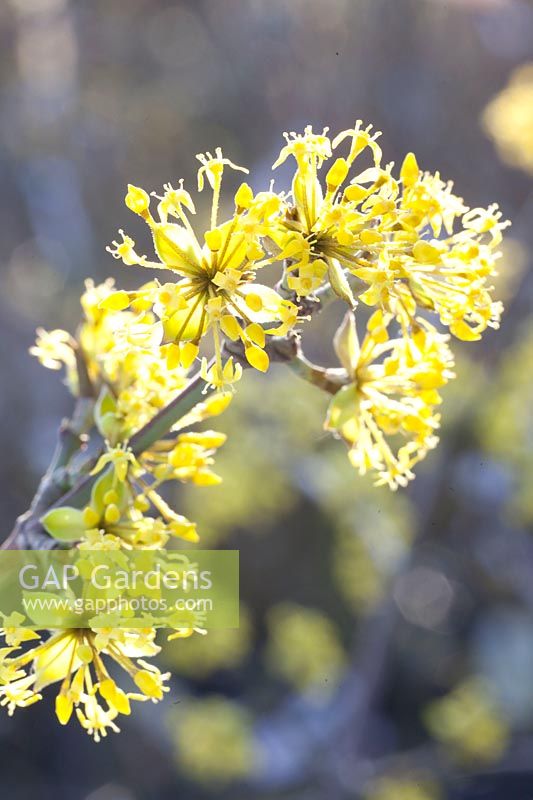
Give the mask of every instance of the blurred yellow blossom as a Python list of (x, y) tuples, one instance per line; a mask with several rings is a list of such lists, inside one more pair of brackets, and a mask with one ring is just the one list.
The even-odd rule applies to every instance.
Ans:
[(357, 515), (345, 521), (340, 520), (335, 535), (332, 565), (337, 584), (342, 595), (355, 614), (372, 612), (385, 595), (390, 581), (407, 555), (412, 543), (415, 527), (408, 503), (403, 496), (382, 493), (378, 501), (374, 491), (373, 497), (368, 492), (360, 491), (356, 501)]
[(531, 490), (531, 476), (533, 472), (533, 456), (530, 444), (533, 433), (533, 422), (530, 411), (533, 388), (533, 325), (527, 320), (521, 328), (515, 342), (507, 350), (499, 370), (491, 381), (491, 391), (485, 395), (477, 416), (477, 433), (480, 440), (491, 455), (501, 461), (512, 470), (513, 492), (508, 503), (509, 512), (520, 522), (530, 523), (533, 519), (533, 496)]
[(283, 603), (270, 608), (268, 615), (269, 639), (266, 656), (270, 669), (284, 678), (301, 692), (309, 692), (320, 695), (327, 695), (336, 689), (343, 675), (346, 664), (345, 653), (337, 631), (331, 620), (321, 611), (289, 603)]
[(238, 704), (217, 696), (211, 696), (204, 699), (188, 700), (184, 707), (173, 709), (168, 718), (171, 734), (175, 742), (177, 759), (182, 771), (191, 778), (201, 783), (210, 784), (226, 784), (246, 777), (253, 768), (258, 756), (253, 740), (252, 731), (252, 721), (245, 709)]
[(515, 70), (511, 76), (508, 85), (489, 103), (482, 116), (484, 126), (488, 134), (494, 141), (498, 150), (504, 161), (513, 166), (518, 167), (529, 173), (533, 173), (533, 63), (528, 63)]
[(392, 775), (382, 776), (369, 782), (365, 788), (363, 796), (364, 800), (439, 800), (442, 796), (436, 782), (424, 773), (422, 774)]
[(474, 677), (466, 680), (454, 688), (452, 692), (441, 699), (433, 702), (426, 708), (424, 716), (427, 727), (433, 736), (449, 749), (450, 753), (460, 761), (490, 763), (497, 761), (505, 749), (509, 735), (507, 723), (499, 711), (489, 687), (482, 679)]
[(164, 663), (180, 674), (192, 679), (203, 679), (219, 669), (232, 669), (238, 666), (246, 656), (249, 650), (252, 631), (250, 617), (245, 608), (241, 605), (239, 617), (239, 627), (231, 629), (213, 629), (205, 636), (192, 636), (184, 640), (172, 641), (163, 644), (161, 656)]
[(59, 370), (65, 365), (70, 373), (75, 366), (76, 361), (74, 351), (72, 347), (72, 337), (65, 331), (58, 329), (48, 332), (42, 328), (37, 328), (37, 337), (35, 345), (30, 348), (30, 353), (38, 358), (41, 364), (48, 369)]

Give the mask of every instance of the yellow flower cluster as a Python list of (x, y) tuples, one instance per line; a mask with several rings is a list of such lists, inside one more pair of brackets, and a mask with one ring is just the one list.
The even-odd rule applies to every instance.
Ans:
[[(156, 549), (164, 547), (172, 535), (191, 542), (199, 541), (195, 525), (185, 517), (175, 512), (163, 499), (156, 488), (165, 480), (172, 480), (178, 470), (172, 464), (176, 453), (179, 459), (180, 449), (199, 448), (201, 462), (211, 461), (202, 445), (190, 444), (179, 440), (172, 451), (162, 453), (161, 473), (161, 477), (148, 484), (144, 481), (152, 474), (144, 456), (137, 460), (128, 449), (119, 446), (110, 450), (100, 459), (93, 472), (101, 473), (93, 485), (89, 504), (82, 510), (67, 506), (53, 508), (43, 516), (42, 523), (47, 532), (57, 540), (74, 544), (78, 541), (78, 548), (111, 549), (127, 548)], [(206, 475), (212, 480), (219, 480), (208, 468), (194, 466), (194, 455), (187, 455), (187, 472), (192, 471), (201, 476)], [(204, 435), (214, 437), (220, 435), (208, 432)], [(163, 448), (167, 446), (166, 442), (156, 443)], [(194, 434), (184, 434), (184, 438), (195, 437)], [(201, 441), (204, 434), (195, 434)], [(111, 464), (113, 469), (104, 469)]]
[(93, 393), (97, 395), (107, 388), (107, 405), (111, 396), (114, 400), (112, 415), (104, 424), (102, 434), (112, 441), (126, 440), (172, 400), (187, 384), (189, 370), (196, 356), (196, 350), (186, 345), (162, 345), (163, 327), (149, 310), (120, 311), (113, 308), (116, 302), (109, 299), (116, 296), (113, 279), (95, 286), (91, 280), (86, 280), (86, 289), (81, 298), (83, 318), (77, 334), (77, 341), (65, 331), (57, 330), (49, 332), (39, 328), (36, 345), (29, 351), (47, 368), (58, 369), (65, 365), (69, 388), (74, 395), (79, 395), (76, 349), (82, 358)]
[[(92, 481), (91, 488), (76, 504), (53, 506), (39, 521), (54, 539), (87, 550), (158, 550), (174, 535), (192, 543), (198, 540), (195, 524), (166, 504), (159, 487), (172, 480), (210, 487), (221, 480), (212, 469), (214, 453), (225, 442), (225, 435), (190, 427), (225, 410), (245, 365), (266, 373), (273, 355), (332, 396), (324, 428), (348, 444), (350, 460), (360, 473), (373, 472), (378, 482), (395, 489), (413, 478), (413, 467), (438, 443), (440, 390), (454, 374), (449, 334), (464, 340), (477, 340), (487, 327), (497, 328), (503, 306), (493, 296), (493, 279), (504, 227), (498, 206), (469, 209), (440, 176), (421, 171), (412, 152), (406, 156), (396, 178), (391, 164), (383, 164), (378, 133), (360, 123), (332, 138), (307, 126), (302, 134), (289, 133), (274, 168), (293, 158), (295, 167), (290, 192), (255, 191), (245, 182), (234, 192), (229, 217), (220, 220), (222, 180), (228, 169), (247, 173), (220, 152), (199, 155), (198, 192), (211, 191), (211, 210), (208, 230), (192, 226), (195, 204), (182, 182), (166, 185), (154, 204), (146, 190), (129, 185), (125, 205), (148, 225), (157, 258), (138, 254), (134, 240), (123, 232), (108, 250), (124, 263), (166, 272), (166, 281), (155, 278), (133, 291), (117, 290), (111, 280), (97, 286), (88, 281), (82, 300), (83, 319), (75, 337), (62, 330), (40, 331), (33, 352), (48, 369), (65, 367), (68, 386), (92, 410), (79, 439), (106, 443), (98, 459), (68, 457), (61, 469), (76, 482)], [(97, 738), (115, 728), (116, 715), (129, 712), (129, 699), (162, 698), (166, 676), (141, 659), (155, 654), (154, 630), (80, 630), (35, 634), (11, 619), (0, 630), (7, 644), (0, 651), (0, 702), (12, 709), (34, 703), (45, 685), (61, 680), (56, 714), (66, 724), (75, 706), (80, 723)], [(303, 352), (299, 326), (329, 299), (340, 299), (349, 308), (333, 342), (342, 367), (330, 369), (309, 363)], [(126, 694), (108, 675), (104, 661), (109, 658), (130, 674), (142, 695)], [(372, 309), (359, 343), (354, 313), (359, 301)], [(309, 620), (325, 642), (333, 642), (331, 632), (320, 621)], [(176, 630), (172, 637), (188, 636), (198, 628), (193, 619), (189, 627)], [(342, 669), (342, 651), (333, 647), (336, 673)], [(273, 266), (278, 271), (261, 282), (258, 274)], [(198, 402), (197, 386), (213, 392)], [(199, 373), (191, 380), (188, 373), (199, 360)], [(285, 673), (291, 679), (293, 667), (287, 663)]]
[(190, 778), (213, 789), (242, 779), (251, 773), (260, 757), (260, 752), (254, 741), (252, 719), (240, 704), (217, 695), (211, 695), (202, 699), (189, 700), (184, 708), (172, 709), (169, 715), (169, 724), (171, 736), (175, 742), (177, 759), (181, 770)]
[(335, 691), (343, 677), (346, 665), (346, 659), (342, 643), (334, 623), (321, 611), (289, 603), (282, 603), (271, 608), (268, 613), (269, 639), (266, 658), (271, 670), (282, 677), (302, 693), (309, 693), (318, 696), (325, 696)]
[(371, 779), (365, 787), (363, 800), (441, 800), (442, 795), (436, 782), (426, 773), (412, 770), (412, 772), (386, 775)]
[(412, 468), (438, 441), (435, 434), (440, 418), (434, 409), (442, 401), (438, 391), (453, 375), (453, 357), (447, 344), (448, 336), (439, 334), (421, 319), (409, 337), (389, 339), (388, 328), (390, 317), (377, 310), (368, 322), (366, 335), (359, 345), (353, 314), (349, 311), (335, 338), (335, 348), (347, 376), (347, 384), (334, 397), (330, 404), (325, 428), (336, 432), (350, 445), (349, 458), (362, 475), (371, 469), (378, 473), (377, 485), (386, 484), (393, 489), (403, 485), (413, 477)]
[[(487, 326), (498, 327), (502, 304), (492, 301), (490, 279), (495, 274), (496, 248), (501, 240), (501, 230), (506, 226), (497, 207), (468, 209), (460, 198), (452, 193), (452, 184), (443, 182), (439, 176), (421, 172), (412, 152), (405, 157), (398, 180), (393, 177), (392, 164), (381, 166), (382, 151), (377, 142), (379, 135), (358, 122), (352, 130), (344, 131), (331, 142), (325, 133), (317, 136), (309, 126), (302, 135), (290, 134), (275, 167), (292, 155), (297, 164), (290, 197), (285, 205), (280, 232), (274, 237), (281, 246), (283, 256), (290, 259), (288, 286), (302, 296), (315, 291), (327, 277), (339, 295), (350, 302), (352, 294), (343, 270), (363, 282), (364, 291), (358, 296), (364, 303), (394, 314), (405, 332), (421, 310), (433, 310), (456, 337), (467, 340), (478, 339)], [(332, 153), (346, 138), (351, 142), (348, 157), (337, 157), (326, 173), (324, 189), (318, 177), (318, 168), (332, 157)], [(345, 185), (349, 174), (358, 158), (369, 149), (374, 165), (359, 172)]]
[(489, 685), (481, 678), (471, 677), (458, 684), (449, 694), (429, 705), (425, 711), (425, 722), (431, 734), (445, 746), (455, 758), (463, 762), (491, 763), (497, 761), (507, 746), (509, 734), (508, 726), (504, 717), (499, 711)]
[[(111, 280), (97, 287), (88, 281), (82, 300), (84, 318), (75, 338), (63, 331), (38, 332), (37, 345), (31, 350), (47, 368), (66, 367), (67, 381), (73, 394), (79, 395), (84, 379), (95, 396), (93, 415), (94, 428), (106, 441), (106, 449), (90, 472), (95, 477), (89, 502), (83, 509), (63, 505), (50, 509), (41, 519), (44, 529), (56, 540), (84, 550), (157, 549), (164, 547), (172, 535), (191, 542), (199, 540), (194, 523), (172, 510), (158, 490), (165, 481), (189, 481), (201, 487), (217, 484), (221, 479), (212, 471), (213, 453), (225, 442), (226, 435), (211, 431), (182, 430), (223, 411), (232, 397), (227, 392), (208, 396), (172, 426), (173, 438), (162, 438), (136, 457), (127, 442), (187, 385), (187, 372), (195, 356), (186, 345), (161, 345), (162, 327), (149, 310), (119, 311), (107, 299), (115, 293)], [(0, 632), (7, 645), (0, 650), (0, 702), (12, 714), (16, 707), (25, 707), (41, 700), (41, 690), (50, 684), (60, 682), (55, 711), (61, 724), (69, 722), (74, 708), (80, 724), (98, 741), (108, 730), (117, 731), (116, 716), (130, 713), (130, 700), (160, 700), (168, 689), (163, 684), (168, 678), (146, 659), (158, 653), (155, 628), (80, 629), (36, 632), (21, 625), (23, 618), (5, 620)], [(111, 660), (130, 676), (140, 693), (123, 692), (107, 672), (106, 661)], [(168, 638), (187, 637), (199, 630), (192, 616), (190, 627), (176, 629)]]
[[(198, 189), (203, 190), (206, 177), (212, 193), (211, 228), (198, 239), (187, 215), (196, 213), (193, 200), (181, 183), (178, 190), (167, 184), (157, 206), (157, 221), (151, 214), (149, 196), (144, 190), (130, 185), (126, 199), (128, 208), (143, 218), (150, 228), (159, 262), (150, 261), (136, 253), (134, 241), (121, 231), (122, 241), (113, 243), (110, 252), (126, 264), (169, 270), (181, 278), (175, 283), (155, 284), (132, 293), (118, 292), (108, 301), (118, 308), (139, 305), (154, 309), (163, 326), (165, 341), (196, 345), (209, 328), (213, 332), (216, 364), (209, 368), (205, 359), (202, 367), (206, 381), (216, 387), (232, 384), (240, 378), (243, 369), (230, 359), (223, 365), (221, 336), (242, 341), (246, 359), (251, 366), (263, 372), (270, 366), (265, 348), (267, 335), (283, 335), (296, 323), (297, 307), (269, 287), (256, 282), (257, 271), (274, 260), (264, 250), (263, 243), (280, 213), (282, 199), (272, 192), (262, 192), (255, 196), (244, 182), (235, 194), (235, 212), (230, 220), (217, 225), (221, 183), (225, 166), (247, 172), (226, 159), (218, 149), (215, 155), (199, 156), (202, 165), (198, 174)], [(169, 218), (179, 219), (179, 223), (169, 222)]]
[[(6, 645), (0, 652), (0, 705), (5, 706), (11, 716), (17, 707), (27, 707), (42, 699), (41, 690), (51, 684), (60, 682), (60, 689), (56, 699), (56, 714), (60, 724), (67, 724), (75, 708), (80, 725), (97, 741), (106, 736), (108, 729), (115, 732), (120, 731), (115, 721), (120, 714), (130, 715), (130, 700), (158, 702), (168, 690), (165, 684), (171, 674), (162, 674), (152, 663), (143, 660), (158, 653), (160, 649), (154, 642), (155, 632), (154, 628), (79, 630), (54, 631), (44, 642), (40, 633), (24, 627), (18, 627), (23, 619), (21, 614), (20, 619), (5, 619), (3, 633)], [(112, 662), (128, 675), (135, 691), (124, 692), (109, 673), (107, 665)]]
[[(128, 447), (128, 438), (148, 422), (186, 386), (191, 359), (186, 345), (161, 345), (161, 325), (148, 310), (140, 314), (110, 308), (109, 298), (115, 295), (112, 281), (97, 286), (88, 283), (81, 301), (85, 316), (78, 333), (78, 344), (92, 388), (98, 395), (94, 410), (94, 424), (107, 443), (107, 450), (92, 470), (92, 474), (101, 474), (93, 485), (90, 503), (83, 510), (67, 507), (55, 508), (42, 518), (45, 528), (55, 538), (68, 542), (80, 541), (94, 548), (132, 547), (153, 548), (164, 547), (172, 534), (189, 541), (198, 541), (194, 524), (170, 508), (158, 491), (161, 484), (170, 481), (189, 481), (200, 486), (214, 485), (221, 480), (211, 469), (215, 450), (224, 443), (226, 435), (212, 431), (178, 433), (184, 427), (221, 413), (228, 405), (232, 395), (221, 393), (208, 397), (171, 428), (176, 437), (158, 441), (136, 458)], [(66, 332), (56, 331), (48, 334), (42, 330), (33, 351), (45, 366), (65, 364), (70, 385), (74, 394), (79, 391), (74, 340)]]
[[(425, 320), (429, 311), (460, 340), (478, 340), (486, 327), (498, 327), (503, 305), (493, 298), (493, 282), (502, 230), (510, 223), (503, 222), (497, 206), (469, 209), (440, 176), (421, 171), (412, 152), (406, 156), (396, 179), (392, 164), (383, 165), (378, 133), (360, 123), (331, 139), (327, 129), (316, 134), (309, 125), (302, 134), (288, 133), (274, 169), (292, 157), (296, 165), (290, 193), (267, 191), (254, 194), (246, 182), (240, 185), (234, 197), (234, 213), (222, 223), (218, 218), (223, 173), (226, 167), (243, 171), (217, 151), (215, 155), (199, 155), (198, 190), (207, 182), (213, 191), (210, 229), (198, 237), (188, 219), (195, 211), (193, 200), (180, 181), (178, 190), (167, 184), (157, 206), (157, 219), (151, 214), (149, 194), (130, 185), (125, 204), (149, 224), (159, 262), (137, 254), (133, 240), (121, 231), (122, 241), (113, 243), (110, 252), (128, 264), (169, 270), (177, 274), (177, 282), (152, 282), (136, 292), (113, 292), (103, 305), (136, 313), (140, 319), (149, 312), (163, 328), (163, 347), (185, 347), (193, 359), (206, 332), (213, 331), (215, 359), (212, 367), (202, 358), (202, 375), (208, 384), (220, 389), (239, 380), (244, 362), (264, 372), (269, 367), (267, 336), (287, 336), (309, 313), (324, 290), (345, 301), (353, 311), (359, 300), (380, 312), (372, 318), (358, 362), (344, 363), (347, 384), (333, 401), (325, 428), (340, 434), (350, 445), (350, 460), (362, 472), (377, 470), (378, 482), (397, 487), (413, 477), (412, 467), (437, 443), (438, 416), (433, 409), (441, 400), (436, 390), (451, 377), (452, 360), (444, 337)], [(278, 264), (280, 272), (276, 290), (255, 281), (259, 269)], [(243, 359), (224, 358), (223, 339), (242, 343)], [(388, 327), (396, 324), (399, 334), (389, 340)], [(346, 155), (332, 155), (348, 142)]]
[(502, 158), (511, 165), (520, 168), (529, 173), (533, 174), (533, 63), (528, 63), (514, 71), (508, 84), (489, 104), (483, 113), (483, 123), (486, 130), (494, 141)]

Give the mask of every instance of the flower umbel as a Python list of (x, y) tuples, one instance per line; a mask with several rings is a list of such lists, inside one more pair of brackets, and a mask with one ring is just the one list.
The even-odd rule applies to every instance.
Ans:
[(448, 337), (439, 334), (429, 325), (420, 326), (409, 338), (389, 339), (388, 329), (391, 319), (377, 310), (370, 319), (363, 342), (359, 344), (353, 314), (348, 313), (335, 338), (335, 350), (346, 372), (348, 383), (334, 396), (329, 408), (325, 428), (339, 434), (350, 446), (349, 459), (362, 475), (371, 469), (378, 473), (377, 485), (386, 484), (392, 489), (403, 486), (414, 476), (411, 468), (436, 446), (440, 416), (434, 409), (441, 401), (439, 390), (453, 375), (453, 358), (447, 343)]
[[(146, 659), (158, 653), (160, 649), (154, 642), (155, 629), (101, 629), (94, 631), (85, 629), (62, 631), (36, 632), (14, 626), (0, 629), (7, 646), (2, 649), (0, 655), (0, 705), (6, 706), (11, 716), (17, 707), (27, 707), (42, 699), (41, 691), (50, 684), (59, 683), (60, 687), (56, 699), (56, 715), (62, 726), (68, 723), (74, 710), (81, 726), (98, 742), (109, 731), (118, 732), (117, 717), (131, 714), (130, 700), (159, 702), (168, 688), (165, 684), (171, 674), (161, 672)], [(111, 676), (107, 667), (113, 661), (128, 677), (130, 686), (126, 692)]]
[[(264, 372), (268, 369), (269, 359), (265, 349), (265, 335), (279, 335), (288, 323), (292, 326), (296, 320), (296, 307), (271, 288), (256, 282), (256, 271), (273, 262), (262, 247), (262, 238), (268, 235), (270, 219), (279, 210), (280, 200), (274, 193), (264, 192), (255, 197), (247, 184), (242, 184), (235, 196), (235, 209), (233, 217), (218, 225), (218, 213), (222, 178), (225, 166), (247, 172), (224, 157), (218, 148), (214, 157), (209, 154), (197, 156), (202, 164), (198, 173), (198, 188), (203, 191), (206, 177), (212, 191), (211, 228), (203, 234), (203, 241), (196, 235), (186, 212), (195, 213), (193, 200), (181, 183), (177, 191), (168, 183), (159, 201), (156, 221), (149, 210), (150, 198), (144, 190), (130, 186), (126, 198), (126, 205), (145, 220), (151, 229), (155, 250), (161, 261), (154, 262), (136, 254), (133, 241), (122, 233), (122, 242), (113, 244), (110, 252), (125, 263), (173, 271), (180, 279), (173, 283), (157, 284), (134, 294), (129, 302), (151, 306), (163, 325), (165, 341), (176, 343), (189, 342), (196, 347), (208, 329), (212, 331), (216, 361), (214, 366), (208, 369), (204, 364), (204, 376), (207, 382), (218, 388), (234, 383), (241, 377), (242, 370), (223, 364), (221, 336), (242, 341), (246, 360), (253, 367)], [(176, 218), (179, 223), (169, 222), (169, 218)]]
[[(355, 301), (343, 269), (367, 286), (359, 295), (363, 302), (393, 314), (406, 329), (422, 310), (435, 311), (454, 335), (465, 340), (478, 339), (487, 326), (498, 327), (503, 305), (492, 299), (490, 279), (494, 276), (502, 230), (507, 226), (495, 203), (487, 209), (468, 209), (461, 198), (452, 193), (453, 184), (442, 181), (438, 172), (434, 175), (420, 171), (414, 153), (406, 156), (397, 179), (392, 176), (392, 164), (381, 166), (382, 151), (377, 142), (379, 135), (358, 121), (352, 130), (342, 132), (331, 143), (326, 134), (316, 135), (309, 126), (302, 135), (291, 134), (274, 167), (293, 155), (297, 164), (290, 198), (285, 201), (278, 230), (272, 234), (288, 263), (287, 287), (300, 296), (312, 295), (327, 278), (337, 294), (353, 306)], [(323, 185), (318, 176), (318, 170), (347, 138), (351, 143), (347, 157), (336, 157), (326, 174)], [(355, 162), (366, 152), (370, 153), (372, 166), (363, 170), (346, 182)]]

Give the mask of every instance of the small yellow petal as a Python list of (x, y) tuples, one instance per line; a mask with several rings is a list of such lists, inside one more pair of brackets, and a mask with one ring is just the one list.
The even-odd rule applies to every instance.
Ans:
[(222, 243), (222, 235), (220, 229), (213, 229), (205, 233), (205, 240), (208, 246), (211, 251), (216, 251), (220, 250)]
[(107, 506), (104, 514), (105, 520), (108, 524), (116, 524), (120, 519), (121, 514), (119, 509), (116, 504), (111, 504)]
[(480, 334), (476, 332), (463, 320), (458, 320), (450, 325), (450, 331), (459, 339), (465, 341), (476, 341), (481, 338)]
[(199, 444), (208, 449), (215, 449), (220, 447), (227, 441), (227, 435), (219, 432), (209, 430), (211, 431), (193, 432), (182, 433), (179, 437), (179, 443), (183, 442)]
[(239, 208), (245, 209), (249, 208), (253, 201), (253, 193), (251, 187), (247, 183), (243, 182), (240, 186), (235, 195), (235, 205)]
[(225, 335), (230, 339), (234, 341), (238, 339), (241, 333), (241, 328), (239, 324), (235, 318), (231, 315), (227, 314), (222, 317), (220, 321), (220, 326)]
[(86, 526), (89, 528), (96, 526), (100, 520), (100, 516), (96, 510), (89, 506), (84, 509), (83, 514), (83, 520)]
[(413, 256), (419, 263), (426, 264), (438, 263), (441, 259), (439, 249), (428, 242), (420, 240), (413, 246)]
[(194, 523), (189, 521), (184, 518), (184, 521), (174, 520), (169, 523), (169, 529), (172, 534), (186, 541), (194, 543), (199, 542), (199, 537)]
[(131, 712), (129, 700), (127, 696), (115, 683), (112, 679), (106, 679), (99, 684), (99, 694), (107, 701), (110, 706), (120, 713), (128, 716)]
[(125, 204), (131, 211), (142, 216), (144, 216), (149, 206), (150, 200), (149, 196), (146, 191), (130, 184), (128, 186), (128, 192), (125, 198)]
[(348, 201), (355, 202), (359, 202), (365, 198), (368, 194), (368, 190), (361, 186), (357, 184), (352, 184), (346, 188), (344, 192), (344, 196)]
[(115, 709), (121, 714), (126, 715), (130, 715), (131, 711), (130, 703), (128, 697), (123, 690), (122, 691), (118, 686), (115, 691), (112, 704)]
[(150, 508), (150, 504), (148, 500), (144, 494), (139, 494), (135, 499), (134, 503), (134, 507), (138, 510), (142, 512), (147, 512)]
[(400, 176), (404, 186), (409, 187), (415, 184), (418, 179), (419, 173), (419, 167), (414, 153), (410, 152), (406, 155), (401, 168)]
[(263, 304), (261, 297), (255, 293), (250, 293), (246, 295), (246, 303), (249, 308), (253, 311), (258, 312), (262, 310)]
[(233, 397), (232, 392), (219, 392), (212, 395), (205, 400), (203, 404), (205, 408), (206, 416), (217, 416), (224, 412), (232, 401)]
[(192, 342), (186, 342), (181, 344), (181, 363), (184, 369), (188, 369), (192, 364), (198, 355), (199, 349), (198, 345)]
[(55, 705), (55, 709), (56, 715), (61, 725), (66, 725), (71, 717), (73, 710), (73, 701), (63, 694), (59, 694), (56, 698)]
[(171, 371), (175, 369), (180, 365), (181, 359), (181, 353), (180, 348), (177, 344), (173, 343), (168, 346), (166, 357), (166, 365), (168, 370)]
[(85, 644), (83, 644), (77, 647), (76, 654), (83, 663), (88, 664), (92, 662), (93, 658), (93, 652), (90, 646)]
[(162, 699), (163, 694), (160, 686), (156, 680), (153, 674), (146, 670), (139, 670), (134, 677), (134, 681), (138, 688), (147, 696), (156, 699)]
[(265, 344), (265, 331), (261, 326), (256, 323), (251, 323), (246, 327), (245, 331), (246, 335), (250, 338), (253, 343), (257, 345), (261, 348), (264, 348)]
[(349, 170), (349, 165), (345, 158), (337, 158), (328, 172), (326, 176), (326, 181), (328, 188), (334, 189), (344, 182)]
[(267, 372), (269, 365), (269, 358), (266, 352), (256, 345), (251, 345), (245, 348), (245, 356), (250, 365), (261, 372)]
[(193, 478), (193, 483), (197, 486), (202, 486), (200, 487), (219, 485), (223, 480), (217, 475), (209, 470), (198, 470)]
[(103, 500), (106, 505), (115, 504), (119, 502), (119, 496), (117, 492), (113, 489), (106, 491), (103, 497)]
[(360, 241), (364, 244), (368, 245), (377, 243), (382, 241), (383, 237), (382, 234), (377, 231), (371, 229), (367, 229), (362, 231), (359, 235)]
[(117, 291), (110, 294), (99, 303), (99, 308), (115, 311), (120, 311), (126, 309), (130, 304), (130, 299), (128, 293), (124, 291)]

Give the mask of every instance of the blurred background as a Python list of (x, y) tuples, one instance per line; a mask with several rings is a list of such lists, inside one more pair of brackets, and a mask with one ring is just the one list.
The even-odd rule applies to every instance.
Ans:
[[(424, 169), (438, 170), (472, 206), (498, 202), (513, 225), (507, 237), (498, 282), (507, 309), (501, 331), (487, 333), (481, 344), (456, 345), (459, 377), (445, 391), (442, 440), (407, 491), (392, 494), (356, 477), (341, 446), (320, 434), (327, 398), (282, 370), (246, 375), (230, 411), (216, 423), (230, 435), (216, 463), (225, 483), (208, 491), (187, 487), (177, 499), (179, 509), (199, 522), (203, 544), (241, 551), (242, 627), (166, 645), (159, 661), (176, 675), (170, 697), (160, 705), (144, 704), (122, 722), (123, 733), (96, 745), (80, 729), (56, 725), (48, 699), (13, 718), (0, 715), (0, 785), (3, 795), (23, 800), (167, 800), (171, 798), (251, 800), (525, 800), (533, 795), (533, 346), (531, 247), (533, 236), (533, 57), (533, 5), (523, 0), (264, 0), (5, 0), (0, 5), (0, 515), (3, 539), (28, 503), (52, 450), (57, 426), (71, 402), (56, 373), (44, 371), (28, 354), (36, 326), (75, 328), (84, 277), (113, 277), (131, 287), (144, 277), (115, 263), (104, 249), (121, 226), (141, 241), (144, 232), (122, 203), (128, 181), (152, 190), (182, 177), (194, 187), (197, 153), (220, 145), (231, 159), (254, 170), (254, 188), (268, 184), (283, 130), (301, 130), (306, 123), (339, 131), (360, 118), (382, 130), (385, 159), (397, 162), (412, 148)], [(310, 355), (326, 364), (332, 356), (324, 326), (332, 332), (339, 315), (334, 307), (310, 335)]]

